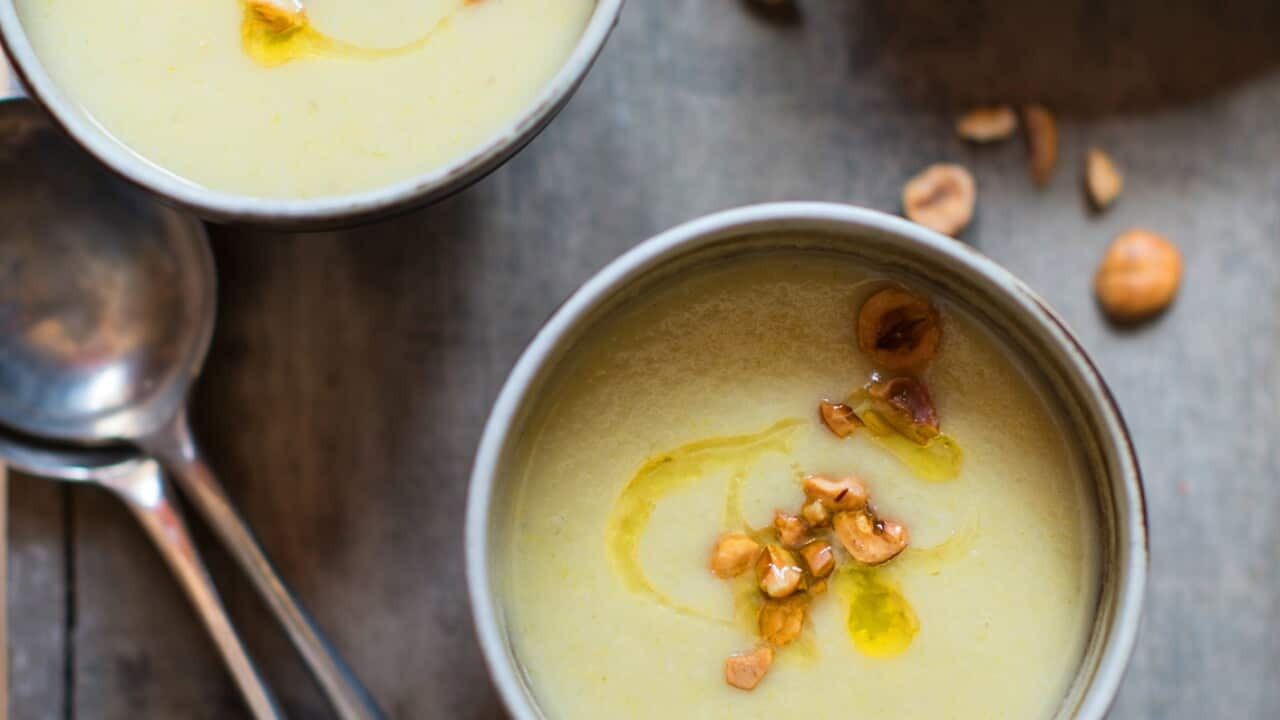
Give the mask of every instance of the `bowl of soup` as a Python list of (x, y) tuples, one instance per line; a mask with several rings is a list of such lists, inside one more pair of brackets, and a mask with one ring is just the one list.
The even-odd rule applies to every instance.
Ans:
[(622, 0), (223, 0), (193, 3), (157, 0), (17, 0), (0, 4), (0, 38), (29, 91), (80, 144), (122, 176), (208, 219), (306, 227), (345, 224), (437, 200), (484, 176), (529, 142), (565, 104), (588, 71), (620, 13)]
[(1147, 569), (1145, 511), (1139, 472), (1122, 419), (1102, 379), (1062, 321), (1029, 289), (993, 262), (960, 243), (889, 215), (842, 205), (793, 203), (749, 207), (702, 218), (653, 238), (614, 261), (571, 296), (534, 338), (499, 395), (481, 440), (471, 480), (465, 542), (469, 584), (479, 639), (497, 687), (514, 717), (557, 720), (679, 717), (1103, 718), (1117, 690), (1137, 633)]

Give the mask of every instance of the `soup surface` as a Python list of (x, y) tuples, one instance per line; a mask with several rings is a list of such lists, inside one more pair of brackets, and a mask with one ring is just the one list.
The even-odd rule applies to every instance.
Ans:
[(242, 36), (246, 7), (236, 0), (15, 0), (33, 46), (55, 81), (96, 123), (141, 157), (192, 183), (225, 192), (271, 198), (304, 199), (366, 190), (407, 179), (454, 161), (485, 142), (517, 118), (564, 63), (577, 42), (594, 7), (594, 0), (305, 0), (310, 26), (292, 42), (296, 53), (251, 55)]
[[(855, 320), (866, 298), (887, 284), (835, 255), (797, 252), (712, 264), (652, 289), (616, 308), (561, 364), (522, 434), (510, 471), (518, 473), (497, 563), (499, 591), (519, 658), (548, 718), (1046, 718), (1054, 714), (1073, 678), (1091, 630), (1099, 583), (1096, 501), (1065, 431), (1030, 381), (997, 342), (958, 309), (935, 300), (942, 334), (936, 355), (920, 375), (933, 397), (942, 432), (954, 445), (953, 463), (910, 462), (909, 452), (862, 428), (840, 439), (818, 417), (819, 400), (847, 397), (877, 369), (859, 348)], [(858, 475), (870, 493), (875, 512), (909, 528), (909, 545), (879, 567), (859, 564), (833, 539), (839, 569), (810, 594), (800, 637), (777, 648), (768, 672), (751, 692), (726, 684), (726, 657), (762, 646), (758, 614), (762, 599), (754, 571), (726, 581), (709, 572), (708, 559), (722, 532), (743, 530), (764, 538), (777, 508), (795, 512), (805, 500), (801, 485), (810, 474)]]

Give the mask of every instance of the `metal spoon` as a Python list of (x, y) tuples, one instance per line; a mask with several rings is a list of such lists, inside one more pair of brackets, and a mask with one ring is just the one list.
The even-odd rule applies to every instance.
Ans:
[(276, 701), (236, 632), (191, 538), (175, 498), (157, 463), (122, 450), (37, 445), (33, 440), (0, 433), (0, 456), (15, 469), (33, 476), (97, 485), (109, 490), (123, 500), (152, 540), (188, 595), (216, 644), (254, 717), (260, 720), (278, 720), (284, 717)]
[(375, 704), (284, 584), (202, 457), (190, 431), (185, 408), (189, 387), (201, 368), (214, 325), (216, 280), (203, 226), (187, 216), (165, 208), (108, 175), (50, 125), (39, 110), (24, 103), (4, 103), (0, 121), (0, 245), (0, 424), (31, 436), (89, 445), (123, 441), (140, 447), (166, 467), (252, 579), (343, 720), (381, 718)]

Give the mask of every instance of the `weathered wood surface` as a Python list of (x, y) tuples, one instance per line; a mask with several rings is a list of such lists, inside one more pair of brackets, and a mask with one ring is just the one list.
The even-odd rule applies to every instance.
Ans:
[[(1146, 473), (1152, 525), (1152, 582), (1142, 640), (1113, 715), (1117, 718), (1277, 717), (1280, 709), (1280, 458), (1271, 439), (1280, 432), (1280, 5), (1268, 0), (1233, 2), (1080, 1), (1064, 3), (802, 0), (800, 16), (767, 19), (728, 0), (632, 0), (598, 67), (560, 119), (518, 158), (474, 188), (440, 205), (378, 226), (305, 238), (215, 227), (223, 312), (208, 371), (198, 392), (195, 420), (228, 486), (282, 570), (385, 706), (397, 718), (501, 718), (471, 633), (459, 546), (466, 475), (484, 416), (520, 349), (557, 303), (610, 258), (659, 230), (709, 211), (763, 200), (819, 198), (896, 211), (901, 182), (929, 162), (958, 160), (975, 170), (980, 194), (978, 217), (963, 238), (1014, 270), (1060, 310), (1095, 355), (1128, 414)], [(113, 719), (237, 717), (235, 693), (181, 595), (125, 512), (106, 495), (76, 488), (64, 513), (62, 490), (16, 480), (10, 581), (15, 718), (63, 717)], [(1136, 224), (1173, 236), (1187, 255), (1186, 286), (1173, 310), (1140, 330), (1120, 331), (1101, 320), (1088, 291), (1092, 269), (1111, 235)], [(963, 144), (949, 131), (953, 112), (975, 101), (1043, 100), (1062, 116), (1062, 164), (1047, 190), (1029, 184), (1019, 142), (981, 149)], [(205, 542), (215, 574), (242, 629), (294, 717), (326, 718), (323, 703), (275, 626), (227, 559)], [(1092, 143), (1110, 150), (1127, 175), (1127, 192), (1109, 214), (1090, 214), (1079, 187), (1081, 154)], [(63, 683), (63, 632), (74, 652)]]

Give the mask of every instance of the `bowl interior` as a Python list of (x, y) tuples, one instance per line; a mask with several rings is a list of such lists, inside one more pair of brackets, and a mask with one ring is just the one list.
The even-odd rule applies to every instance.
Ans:
[(1092, 635), (1074, 683), (1059, 712), (1059, 717), (1102, 718), (1114, 695), (1134, 641), (1146, 572), (1145, 513), (1137, 468), (1123, 423), (1104, 383), (1068, 330), (1043, 302), (1006, 271), (964, 245), (880, 213), (826, 204), (779, 204), (732, 211), (685, 225), (645, 243), (607, 267), (568, 301), (535, 338), (513, 372), (486, 427), (473, 475), (468, 522), (468, 568), (478, 629), (492, 671), (508, 705), (517, 717), (541, 717), (528, 681), (513, 650), (499, 601), (503, 579), (492, 573), (510, 509), (504, 499), (512, 494), (496, 491), (514, 458), (516, 442), (558, 364), (610, 311), (653, 285), (696, 266), (753, 254), (798, 250), (840, 254), (877, 273), (908, 282), (961, 305), (1014, 352), (1075, 437), (1082, 463), (1095, 482), (1101, 538), (1102, 580)]
[(536, 136), (565, 104), (587, 74), (620, 16), (623, 0), (598, 0), (580, 39), (562, 66), (521, 114), (465, 156), (411, 178), (371, 190), (351, 194), (302, 200), (268, 199), (210, 190), (180, 177), (147, 160), (111, 136), (58, 87), (44, 67), (29, 40), (13, 2), (0, 2), (0, 40), (11, 63), (32, 97), (49, 111), (56, 121), (95, 157), (126, 179), (208, 220), (275, 225), (303, 229), (318, 229), (345, 225), (442, 199), (492, 171)]

